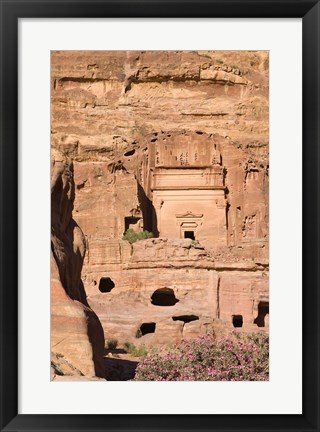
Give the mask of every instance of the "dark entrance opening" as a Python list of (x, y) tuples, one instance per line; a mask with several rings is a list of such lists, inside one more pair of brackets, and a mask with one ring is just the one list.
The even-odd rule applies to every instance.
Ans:
[(140, 221), (141, 217), (126, 217), (124, 218), (125, 226), (125, 232), (129, 229), (130, 225), (135, 225)]
[(258, 315), (256, 319), (254, 320), (254, 324), (255, 324), (259, 327), (265, 327), (265, 317), (268, 313), (269, 315), (269, 302), (264, 302), (260, 301), (258, 305)]
[(155, 333), (156, 323), (152, 322), (150, 323), (145, 323), (141, 324), (140, 328), (137, 330), (136, 337), (139, 338), (145, 335), (151, 333)]
[(162, 306), (173, 306), (179, 301), (175, 296), (173, 289), (169, 288), (161, 288), (157, 290), (152, 294), (151, 298), (151, 302), (153, 305)]
[(143, 218), (143, 229), (153, 233), (155, 238), (159, 236), (159, 232), (157, 226), (157, 218), (156, 211), (151, 200), (149, 199), (140, 183), (138, 181), (138, 198)]
[(133, 149), (128, 151), (123, 155), (127, 157), (134, 155), (135, 151), (135, 149)]
[(199, 316), (193, 315), (182, 315), (180, 316), (176, 316), (172, 317), (172, 320), (176, 321), (179, 320), (185, 322), (183, 323), (188, 323), (192, 321), (199, 320)]
[(234, 327), (242, 327), (243, 325), (243, 316), (241, 315), (233, 315), (232, 318), (232, 322)]
[(102, 279), (101, 277), (99, 284), (99, 288), (100, 292), (105, 293), (107, 293), (111, 291), (115, 286), (115, 284), (110, 277), (103, 277)]
[(184, 238), (188, 238), (194, 240), (195, 240), (195, 236), (194, 231), (184, 231)]

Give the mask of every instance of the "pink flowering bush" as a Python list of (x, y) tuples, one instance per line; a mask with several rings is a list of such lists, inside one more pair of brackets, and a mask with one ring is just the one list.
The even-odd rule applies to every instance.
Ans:
[(235, 332), (231, 337), (224, 337), (217, 339), (207, 336), (202, 336), (192, 340), (186, 340), (176, 347), (166, 352), (154, 352), (142, 361), (137, 367), (134, 380), (139, 381), (265, 381), (269, 379), (269, 337), (263, 333), (256, 333), (245, 336)]

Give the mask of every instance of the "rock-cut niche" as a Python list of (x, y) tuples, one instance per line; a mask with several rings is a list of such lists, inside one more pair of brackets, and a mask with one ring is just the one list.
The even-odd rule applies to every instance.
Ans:
[(108, 293), (109, 292), (115, 287), (115, 283), (113, 281), (110, 277), (102, 277), (100, 280), (99, 284), (99, 288), (100, 292), (104, 293)]
[(268, 313), (269, 315), (269, 302), (265, 302), (261, 301), (258, 305), (258, 315), (256, 319), (254, 320), (254, 324), (255, 324), (259, 327), (265, 327), (265, 318)]
[(194, 321), (199, 320), (199, 316), (193, 315), (182, 315), (180, 316), (176, 316), (172, 317), (172, 320), (175, 321), (183, 321), (185, 324)]
[(165, 287), (166, 288), (162, 288), (158, 289), (152, 294), (151, 298), (151, 302), (153, 305), (162, 306), (173, 306), (179, 301), (175, 296), (173, 289)]
[(234, 327), (242, 327), (243, 325), (243, 316), (241, 315), (233, 315), (232, 318), (232, 322)]
[(156, 323), (154, 322), (148, 322), (150, 323), (145, 323), (141, 324), (141, 325), (137, 331), (136, 336), (138, 338), (150, 333), (154, 333), (156, 328)]

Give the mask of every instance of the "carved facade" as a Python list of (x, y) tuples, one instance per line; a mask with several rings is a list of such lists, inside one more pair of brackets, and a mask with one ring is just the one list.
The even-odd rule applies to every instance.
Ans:
[[(66, 153), (74, 163), (75, 196), (74, 217), (85, 234), (87, 251), (81, 276), (86, 290), (88, 303), (101, 319), (106, 339), (117, 338), (120, 343), (130, 341), (136, 344), (170, 344), (213, 331), (217, 334), (239, 327), (244, 331), (268, 329), (269, 195), (269, 146), (268, 141), (269, 97), (268, 52), (214, 51), (205, 53), (168, 51), (144, 52), (67, 52), (59, 51), (52, 54), (52, 146)], [(153, 231), (156, 238), (131, 243), (122, 240), (123, 232), (129, 229)], [(154, 301), (155, 296), (164, 298), (172, 292), (172, 304)], [(155, 332), (145, 334), (146, 324)], [(184, 237), (194, 237), (200, 244)]]
[(144, 173), (144, 188), (152, 204), (153, 209), (149, 210), (151, 214), (152, 231), (161, 237), (174, 238), (189, 238), (216, 245), (218, 244), (225, 245), (227, 240), (226, 219), (226, 206), (224, 176), (224, 171), (221, 155), (212, 139), (196, 134), (197, 140), (182, 135), (176, 139), (172, 139), (169, 135), (165, 139), (159, 140), (149, 147), (147, 162), (143, 168), (151, 173)]

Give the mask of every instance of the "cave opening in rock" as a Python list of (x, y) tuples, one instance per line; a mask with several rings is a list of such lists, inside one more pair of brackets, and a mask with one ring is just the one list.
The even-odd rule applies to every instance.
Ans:
[(176, 316), (172, 317), (172, 320), (177, 321), (177, 320), (182, 321), (185, 323), (188, 323), (192, 321), (199, 320), (199, 316), (193, 315), (182, 315), (180, 316)]
[(139, 338), (147, 334), (154, 333), (156, 328), (156, 324), (155, 322), (151, 322), (149, 323), (145, 323), (141, 324), (141, 325), (137, 331), (136, 336), (138, 338)]
[(195, 235), (194, 231), (184, 231), (184, 238), (188, 238), (194, 240), (195, 240)]
[(179, 301), (175, 296), (173, 289), (165, 287), (166, 288), (162, 288), (158, 289), (152, 294), (151, 298), (151, 302), (153, 305), (162, 306), (173, 306)]
[(259, 327), (265, 327), (265, 318), (268, 313), (269, 315), (269, 302), (261, 301), (258, 305), (258, 315), (256, 319), (254, 320), (254, 324), (255, 324)]
[(233, 315), (232, 318), (232, 322), (234, 327), (242, 327), (243, 325), (243, 316), (241, 315)]
[(135, 149), (133, 149), (128, 151), (123, 155), (127, 157), (134, 155), (135, 153)]
[(102, 277), (100, 280), (99, 284), (99, 288), (100, 292), (105, 293), (107, 293), (111, 291), (115, 286), (115, 284), (110, 277)]

